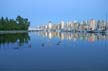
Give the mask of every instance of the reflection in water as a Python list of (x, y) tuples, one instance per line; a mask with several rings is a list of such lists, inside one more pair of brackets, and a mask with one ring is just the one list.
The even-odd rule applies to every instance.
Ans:
[[(53, 71), (53, 69), (60, 71), (76, 71), (76, 69), (81, 70), (81, 69), (85, 71), (91, 70), (92, 71), (108, 71), (108, 43), (108, 35), (106, 34), (100, 34), (78, 33), (60, 32), (36, 32), (37, 34), (33, 33), (29, 33), (29, 35), (28, 34), (28, 33), (10, 34), (1, 34), (0, 37), (0, 48), (1, 46), (0, 53), (0, 71), (6, 70), (6, 69), (11, 71), (12, 70), (23, 70), (21, 71), (31, 70), (40, 71), (45, 69), (45, 71)], [(97, 41), (92, 43), (87, 41), (95, 41)], [(76, 42), (72, 41), (74, 40), (78, 40)], [(41, 36), (36, 35), (38, 34), (41, 35)], [(98, 40), (102, 40), (103, 41), (98, 41)], [(86, 40), (86, 41), (82, 41), (82, 40)], [(55, 38), (56, 37), (58, 37), (60, 38)], [(53, 39), (51, 38), (55, 37)], [(24, 49), (24, 50), (21, 49), (25, 48)], [(29, 36), (30, 35), (30, 38)], [(44, 37), (46, 38), (43, 38)], [(48, 37), (50, 38), (47, 38)], [(16, 50), (13, 50), (14, 49)]]
[[(13, 49), (18, 49), (24, 45), (24, 44), (28, 44), (28, 43), (30, 39), (29, 35), (27, 34), (29, 33), (16, 33), (12, 34), (0, 34), (0, 47), (6, 47), (7, 45), (8, 49), (10, 44), (10, 47), (13, 47)], [(30, 44), (27, 46), (31, 48), (31, 44)]]
[(46, 44), (42, 43), (42, 47), (46, 46), (44, 45)]
[(58, 40), (57, 45), (60, 45), (61, 41), (59, 41)]
[[(78, 39), (82, 40), (86, 40), (92, 42), (96, 41), (97, 40), (108, 40), (108, 34), (104, 33), (105, 34), (101, 33), (78, 33), (64, 32), (37, 32), (39, 36), (40, 35), (44, 37), (49, 37), (47, 38), (51, 39), (55, 37), (57, 37), (61, 39), (62, 40), (66, 39), (69, 40), (78, 40)], [(57, 44), (58, 46), (60, 44), (60, 40)]]

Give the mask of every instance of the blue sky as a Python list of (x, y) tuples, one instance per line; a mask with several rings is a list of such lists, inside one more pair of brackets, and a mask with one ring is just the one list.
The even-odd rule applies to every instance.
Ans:
[(58, 22), (62, 21), (60, 20), (68, 21), (79, 20), (77, 21), (92, 19), (90, 18), (99, 19), (105, 19), (105, 15), (107, 11), (108, 14), (108, 0), (0, 0), (0, 17), (2, 16), (11, 18), (15, 18), (18, 15), (22, 15), (20, 16), (26, 17), (30, 20), (32, 28), (34, 26), (45, 24), (47, 24), (47, 23), (49, 20), (55, 23)]

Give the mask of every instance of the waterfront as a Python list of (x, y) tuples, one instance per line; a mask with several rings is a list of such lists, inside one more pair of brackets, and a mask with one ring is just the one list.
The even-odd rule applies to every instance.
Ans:
[(35, 70), (33, 71), (39, 70), (46, 71), (44, 70), (51, 71), (72, 71), (72, 70), (76, 71), (80, 70), (85, 71), (107, 71), (108, 69), (108, 34), (92, 33), (80, 33), (62, 32), (44, 32), (40, 31), (42, 32), (36, 32), (22, 33), (18, 33), (12, 34), (14, 33), (4, 34), (0, 34), (0, 70), (14, 70), (27, 70), (25, 71)]
[(56, 24), (51, 22), (50, 20), (47, 25), (37, 26), (36, 29), (40, 29), (46, 31), (58, 31), (71, 32), (81, 32), (94, 33), (101, 33), (105, 32), (108, 33), (108, 23), (106, 19), (106, 21), (104, 20), (99, 20), (92, 19), (88, 20), (79, 22), (74, 20), (75, 21), (68, 21), (66, 22), (62, 21), (58, 23), (56, 23)]

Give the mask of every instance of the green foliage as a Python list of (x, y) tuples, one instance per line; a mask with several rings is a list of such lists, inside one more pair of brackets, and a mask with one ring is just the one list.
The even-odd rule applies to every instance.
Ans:
[(5, 18), (3, 17), (0, 18), (0, 30), (28, 30), (28, 28), (30, 25), (30, 23), (27, 18), (22, 18), (21, 16), (17, 16), (16, 20), (12, 19), (8, 19), (8, 17)]

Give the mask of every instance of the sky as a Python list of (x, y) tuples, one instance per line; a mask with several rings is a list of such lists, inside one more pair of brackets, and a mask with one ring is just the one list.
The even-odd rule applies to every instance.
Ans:
[(77, 21), (88, 20), (92, 18), (98, 20), (96, 19), (100, 19), (104, 20), (106, 17), (106, 13), (108, 13), (108, 0), (0, 0), (0, 17), (4, 17), (15, 18), (19, 15), (23, 17), (28, 18), (31, 23), (31, 27), (37, 26), (40, 25), (47, 24), (48, 22), (49, 21), (53, 21), (51, 22), (56, 23), (62, 21), (72, 21), (76, 20)]

